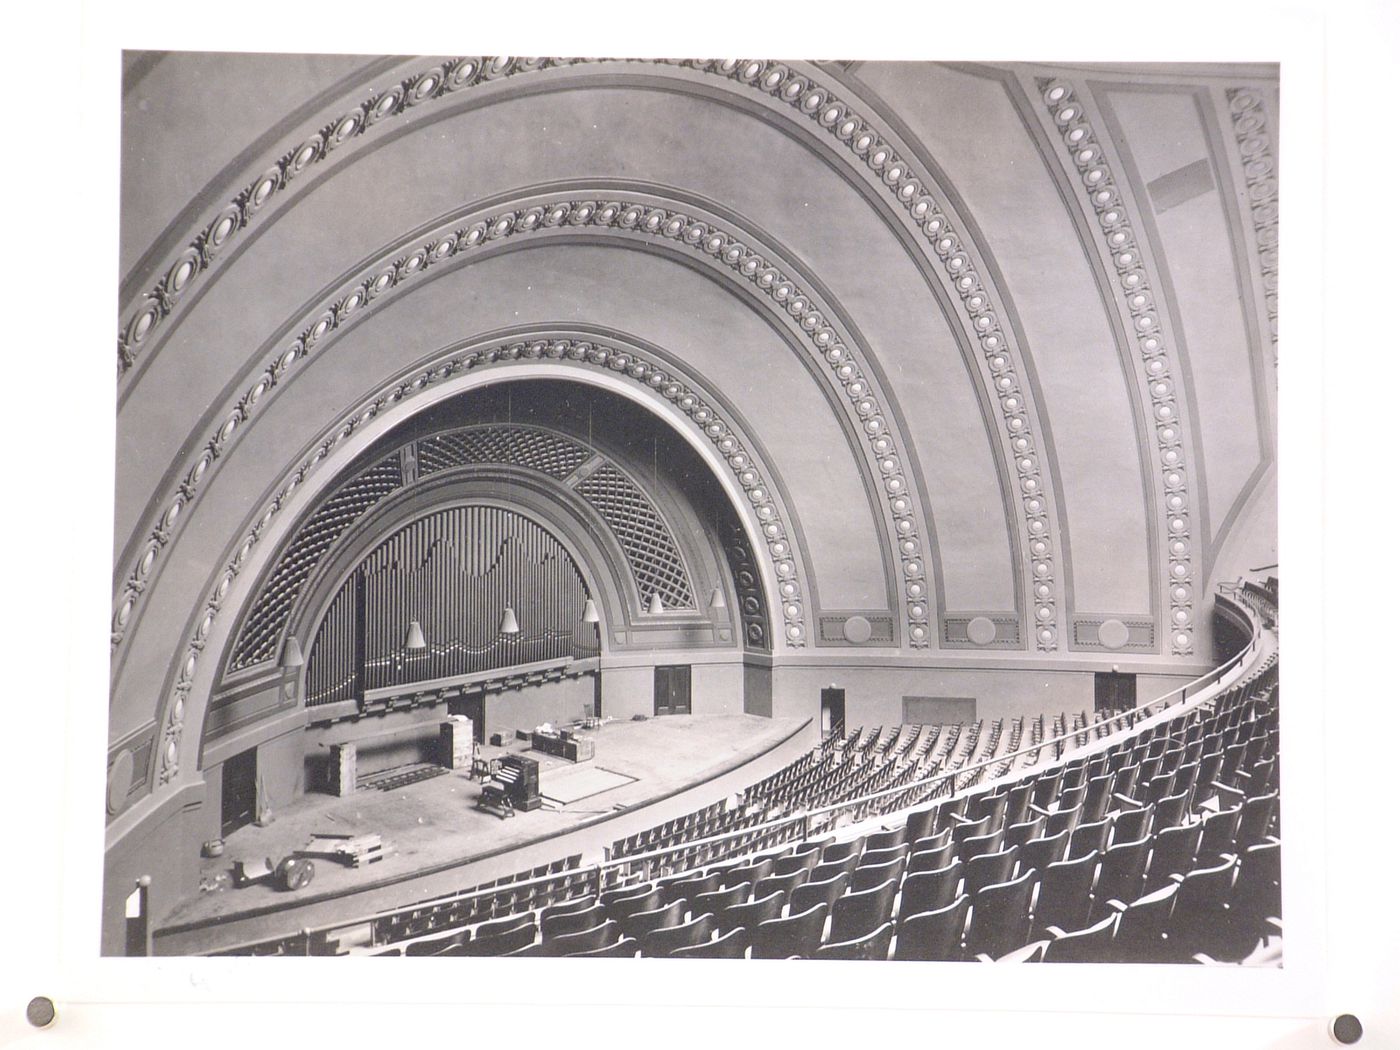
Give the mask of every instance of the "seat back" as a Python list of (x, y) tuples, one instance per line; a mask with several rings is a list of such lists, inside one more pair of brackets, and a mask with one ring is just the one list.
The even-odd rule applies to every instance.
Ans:
[(690, 900), (690, 910), (693, 915), (700, 915), (708, 912), (717, 914), (732, 905), (743, 903), (749, 899), (751, 888), (749, 883), (745, 882), (720, 889), (711, 893), (701, 894)]
[(886, 864), (891, 861), (904, 859), (910, 854), (908, 844), (901, 844), (878, 850), (867, 847), (859, 856), (857, 867), (867, 867)]
[(680, 924), (687, 914), (688, 902), (683, 898), (671, 902), (659, 908), (635, 913), (617, 920), (623, 934), (640, 940), (648, 933), (656, 929)]
[(596, 904), (589, 908), (577, 911), (552, 914), (546, 914), (542, 919), (540, 925), (541, 934), (546, 940), (592, 928), (608, 919), (607, 908), (601, 904)]
[(909, 873), (903, 881), (900, 894), (900, 915), (906, 915), (935, 911), (947, 906), (958, 896), (964, 869), (962, 862), (955, 859), (951, 864), (939, 870), (928, 872)]
[(938, 807), (930, 806), (910, 813), (906, 819), (906, 837), (909, 842), (915, 842), (932, 834), (936, 825), (938, 816)]
[(733, 927), (717, 938), (692, 945), (678, 947), (671, 951), (669, 958), (745, 959), (749, 943), (748, 931), (740, 927)]
[(1038, 872), (1034, 869), (1028, 869), (1015, 879), (986, 887), (973, 896), (972, 911), (965, 940), (965, 955), (969, 958), (982, 954), (997, 958), (1028, 942), (1031, 898)]
[(1032, 867), (1042, 870), (1050, 864), (1063, 860), (1070, 838), (1070, 831), (1061, 831), (1053, 835), (1047, 835), (1032, 839), (1021, 848), (1021, 863), (1023, 867)]
[(1109, 772), (1092, 777), (1088, 782), (1081, 822), (1095, 823), (1103, 819), (1110, 801), (1112, 785), (1116, 774)]
[(828, 862), (824, 862), (813, 868), (807, 881), (809, 883), (824, 882), (838, 875), (850, 875), (858, 866), (861, 856), (857, 853)]
[(908, 824), (893, 829), (880, 831), (867, 836), (865, 843), (865, 854), (906, 845), (910, 841)]
[(716, 917), (709, 912), (693, 918), (688, 922), (652, 929), (641, 938), (641, 953), (644, 958), (658, 958), (665, 957), (678, 948), (697, 945), (710, 941), (717, 928)]
[(1173, 955), (1184, 961), (1199, 952), (1218, 958), (1240, 955), (1252, 948), (1257, 939), (1253, 930), (1242, 930), (1240, 924), (1231, 922), (1231, 904), (1237, 861), (1234, 855), (1211, 857), (1208, 865), (1190, 871), (1180, 878), (1176, 912), (1173, 916), (1169, 934)]
[(511, 930), (487, 936), (478, 935), (473, 939), (452, 949), (452, 954), (474, 957), (488, 957), (505, 955), (525, 948), (535, 943), (538, 928), (532, 923)]
[(1120, 811), (1115, 817), (1110, 841), (1112, 845), (1137, 840), (1149, 833), (1153, 809), (1150, 805), (1145, 807)]
[(851, 840), (831, 843), (822, 850), (820, 863), (824, 865), (834, 861), (839, 861), (860, 853), (864, 844), (864, 836)]
[(787, 875), (797, 872), (808, 872), (820, 862), (820, 850), (809, 850), (782, 857), (774, 861), (772, 874), (779, 876)]
[(819, 902), (805, 911), (796, 912), (785, 918), (770, 919), (759, 924), (753, 931), (751, 958), (760, 959), (779, 959), (794, 956), (810, 956), (817, 948), (829, 909), (825, 902)]
[(477, 938), (497, 936), (505, 933), (512, 932), (522, 927), (527, 926), (534, 928), (537, 924), (534, 912), (524, 912), (517, 915), (485, 923), (476, 927), (473, 935)]
[(1198, 823), (1164, 829), (1153, 836), (1150, 857), (1146, 871), (1145, 889), (1151, 891), (1168, 884), (1172, 874), (1184, 874), (1192, 869), (1202, 836), (1202, 825)]
[(1002, 831), (998, 829), (985, 835), (973, 836), (963, 841), (959, 848), (959, 857), (966, 863), (977, 857), (994, 852), (1001, 848)]
[(1111, 914), (1091, 926), (1054, 935), (1046, 946), (1042, 962), (1106, 962), (1110, 957), (1114, 932), (1117, 921), (1117, 914)]
[(1137, 841), (1115, 844), (1104, 854), (1094, 889), (1094, 906), (1098, 914), (1102, 914), (1107, 901), (1113, 899), (1124, 901), (1136, 900), (1140, 893), (1151, 836), (1144, 836)]
[[(541, 912), (540, 919), (542, 924), (547, 920), (557, 915), (569, 914), (587, 910), (600, 903), (601, 899), (588, 895), (548, 906)], [(617, 891), (621, 896), (633, 895), (637, 892), (641, 892), (637, 886), (631, 886), (625, 891)]]
[(990, 817), (983, 817), (977, 820), (955, 822), (952, 827), (952, 840), (961, 847), (969, 839), (988, 835), (991, 828), (991, 822)]
[(845, 872), (837, 872), (833, 877), (819, 882), (810, 881), (794, 889), (790, 895), (790, 913), (807, 911), (816, 903), (824, 903), (829, 909), (844, 890), (850, 878)]
[(1106, 817), (1092, 823), (1081, 823), (1072, 833), (1066, 858), (1074, 859), (1088, 852), (1101, 851), (1105, 849), (1113, 824), (1112, 819)]
[(1067, 807), (1063, 805), (1046, 818), (1045, 837), (1052, 836), (1063, 831), (1072, 833), (1077, 826), (1081, 815), (1081, 808), (1077, 805)]
[(938, 847), (911, 853), (908, 860), (906, 871), (910, 873), (931, 871), (940, 869), (957, 859), (957, 847), (955, 843), (949, 841)]
[(746, 903), (733, 905), (720, 912), (716, 915), (719, 931), (726, 932), (741, 927), (752, 928), (767, 920), (780, 917), (786, 901), (786, 894), (781, 891), (776, 891), (764, 897), (755, 896), (754, 900)]
[(653, 910), (664, 905), (662, 887), (652, 886), (643, 892), (634, 895), (603, 901), (607, 916), (620, 921), (631, 915)]
[(619, 939), (620, 928), (614, 920), (607, 920), (596, 926), (575, 932), (543, 939), (541, 943), (542, 953), (553, 956), (564, 956), (580, 951), (585, 951), (611, 945)]
[(902, 879), (906, 862), (902, 856), (883, 863), (871, 865), (862, 865), (856, 868), (851, 877), (850, 886), (851, 891), (862, 891), (879, 885), (889, 879), (897, 883)]
[(1016, 846), (999, 852), (984, 854), (976, 857), (966, 864), (964, 892), (974, 896), (979, 890), (994, 884), (1011, 880), (1019, 850)]
[(750, 863), (739, 865), (729, 870), (723, 880), (726, 887), (743, 883), (747, 883), (751, 886), (773, 873), (776, 861), (774, 857), (764, 857)]
[(1260, 843), (1265, 838), (1277, 807), (1278, 792), (1274, 791), (1267, 794), (1250, 798), (1245, 801), (1234, 845), (1236, 849), (1242, 850)]
[(961, 959), (961, 944), (971, 900), (970, 896), (963, 894), (942, 908), (926, 912), (902, 914), (897, 926), (894, 957), (898, 960), (947, 961)]
[(1005, 829), (1002, 842), (1003, 846), (1021, 846), (1041, 835), (1045, 824), (1045, 818), (1036, 816), (1029, 820), (1009, 825)]
[(1119, 962), (1156, 962), (1167, 961), (1167, 930), (1178, 892), (1177, 883), (1169, 884), (1133, 901), (1120, 914), (1111, 949), (1111, 960)]
[(1237, 805), (1217, 811), (1207, 816), (1203, 822), (1203, 831), (1198, 850), (1201, 854), (1214, 855), (1233, 851), (1243, 811), (1243, 805)]
[(1102, 854), (1094, 850), (1076, 859), (1052, 863), (1042, 871), (1034, 907), (1034, 925), (1036, 930), (1044, 931), (1053, 926), (1065, 930), (1078, 930), (1087, 923), (1090, 911), (1092, 883)]
[(1158, 801), (1156, 809), (1153, 815), (1152, 826), (1154, 833), (1162, 829), (1179, 825), (1184, 821), (1189, 792), (1189, 788), (1183, 788), (1179, 791)]
[(662, 885), (662, 899), (668, 904), (677, 900), (688, 899), (701, 894), (712, 892), (720, 888), (722, 873), (715, 871), (691, 878), (684, 879)]
[(861, 938), (873, 931), (876, 927), (890, 919), (898, 884), (895, 880), (891, 879), (871, 889), (848, 893), (836, 899), (831, 909), (831, 925), (828, 942), (840, 942)]
[(884, 960), (888, 958), (890, 943), (895, 927), (893, 922), (887, 921), (866, 935), (841, 942), (832, 940), (819, 948), (814, 957), (818, 959), (861, 960)]
[(771, 875), (759, 881), (754, 888), (753, 895), (756, 900), (766, 897), (775, 892), (781, 892), (786, 899), (798, 887), (804, 884), (809, 879), (809, 870), (804, 867), (786, 874), (777, 874)]
[(571, 958), (588, 957), (632, 958), (637, 955), (639, 948), (638, 940), (631, 937), (624, 937), (614, 943), (601, 946), (596, 948), (569, 952), (567, 956)]

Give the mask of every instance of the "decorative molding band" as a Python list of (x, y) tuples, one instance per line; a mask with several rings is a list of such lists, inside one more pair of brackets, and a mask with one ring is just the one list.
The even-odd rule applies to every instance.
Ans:
[(1114, 617), (1102, 616), (1075, 616), (1072, 623), (1072, 649), (1111, 652), (1130, 652), (1153, 653), (1157, 650), (1154, 622), (1150, 617)]
[(1151, 414), (1157, 437), (1157, 457), (1161, 472), (1162, 498), (1166, 513), (1167, 548), (1166, 583), (1171, 608), (1170, 627), (1172, 653), (1179, 656), (1192, 655), (1194, 642), (1191, 525), (1183, 431), (1172, 372), (1172, 354), (1161, 325), (1138, 241), (1102, 149), (1079, 101), (1067, 81), (1051, 78), (1036, 78), (1043, 100), (1077, 171), (1115, 270), (1151, 401)]
[[(982, 352), (982, 383), (1002, 416), (1001, 454), (1022, 504), (1021, 541), (1029, 555), (1036, 642), (1042, 652), (1058, 647), (1055, 513), (1040, 463), (1038, 425), (1023, 389), (1023, 356), (1009, 331), (1003, 329), (996, 301), (1005, 297), (980, 276), (973, 253), (934, 196), (933, 178), (921, 174), (854, 107), (818, 81), (811, 71), (799, 72), (785, 64), (761, 59), (689, 60), (622, 60), (653, 67), (690, 68), (775, 99), (810, 124), (829, 133), (852, 166), (870, 174), (903, 224), (908, 224), (968, 317), (970, 337)], [(533, 71), (618, 60), (473, 58), (457, 58), (406, 79), (332, 121), (282, 157), (244, 189), (194, 237), (189, 248), (171, 264), (165, 277), (126, 314), (118, 343), (119, 376), (122, 380), (192, 283), (268, 201), (285, 190), (300, 173), (335, 157), (334, 150), (409, 108), (478, 85)], [(927, 584), (905, 576), (911, 645), (928, 645)]]
[(1235, 138), (1240, 151), (1255, 238), (1256, 262), (1260, 269), (1275, 367), (1277, 366), (1278, 316), (1278, 250), (1279, 186), (1267, 128), (1267, 118), (1263, 99), (1257, 90), (1247, 88), (1226, 89)]
[[(310, 321), (292, 322), (273, 344), (273, 354), (247, 390), (222, 409), (214, 433), (193, 442), (195, 462), (182, 480), (155, 504), (162, 508), (148, 527), (134, 564), (127, 568), (114, 605), (111, 638), (113, 652), (120, 645), (158, 559), (170, 542), (176, 525), (274, 385), (288, 382), (307, 359), (331, 346), (337, 333), (398, 294), (423, 273), (505, 238), (584, 229), (614, 236), (643, 239), (713, 258), (719, 271), (746, 288), (807, 341), (816, 372), (834, 386), (850, 429), (864, 438), (866, 460), (874, 486), (884, 493), (885, 512), (896, 543), (895, 561), (902, 566), (910, 645), (918, 649), (930, 645), (928, 590), (914, 499), (883, 403), (847, 341), (836, 331), (834, 310), (814, 304), (814, 297), (772, 260), (772, 251), (757, 251), (743, 238), (693, 214), (646, 202), (563, 197), (450, 220), (436, 232), (413, 243), (392, 247), (308, 314)], [(772, 513), (768, 487), (758, 484), (756, 472), (746, 468), (738, 475), (757, 511)], [(799, 638), (788, 631), (790, 645)]]
[(1019, 619), (1014, 615), (993, 613), (979, 614), (965, 613), (944, 617), (942, 646), (946, 649), (981, 649), (1010, 650), (1023, 648)]
[(737, 431), (713, 401), (635, 345), (620, 350), (597, 340), (564, 337), (534, 338), (524, 337), (448, 347), (429, 364), (410, 370), (343, 415), (285, 476), (226, 564), (205, 602), (204, 614), (185, 644), (184, 656), (167, 699), (160, 757), (159, 784), (176, 777), (185, 710), (198, 662), (235, 580), (250, 562), (254, 548), (298, 488), (323, 469), (333, 453), (367, 423), (382, 416), (403, 414), (417, 395), (446, 381), (476, 370), (554, 361), (601, 370), (632, 380), (672, 407), (722, 453), (749, 500), (748, 510), (756, 520), (777, 583), (784, 623), (784, 639), (789, 648), (803, 648), (806, 636), (802, 574), (792, 532), (766, 478), (766, 468), (757, 463)]
[(817, 646), (891, 646), (897, 644), (895, 616), (879, 613), (833, 613), (823, 612), (818, 618)]

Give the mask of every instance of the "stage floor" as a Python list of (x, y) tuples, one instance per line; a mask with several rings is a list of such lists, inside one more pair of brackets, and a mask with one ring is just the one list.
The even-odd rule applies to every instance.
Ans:
[(307, 846), (314, 833), (341, 835), (380, 834), (386, 856), (360, 869), (318, 857), (313, 882), (299, 891), (280, 890), (267, 883), (193, 894), (164, 919), (155, 932), (156, 954), (186, 954), (357, 916), (462, 888), (581, 851), (586, 864), (599, 859), (603, 844), (715, 801), (782, 767), (816, 742), (802, 731), (809, 720), (735, 716), (678, 716), (610, 723), (588, 732), (596, 742), (596, 758), (578, 765), (530, 750), (526, 740), (504, 748), (485, 748), (483, 754), (523, 752), (540, 762), (542, 808), (504, 819), (474, 806), (482, 788), (462, 769), (389, 791), (363, 787), (348, 797), (309, 793), (276, 813), (267, 827), (246, 826), (227, 837), (223, 856), (202, 862), (205, 877), (231, 872), (236, 859), (270, 858), (273, 863)]

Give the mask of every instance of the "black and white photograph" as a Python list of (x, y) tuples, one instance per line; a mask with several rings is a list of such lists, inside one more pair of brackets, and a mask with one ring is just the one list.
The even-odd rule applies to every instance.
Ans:
[(1276, 422), (1278, 67), (359, 56), (124, 53), (117, 515), (103, 952), (145, 954), (528, 956), (1279, 964), (1282, 958)]
[[(359, 45), (105, 29), (94, 181), (109, 200), (95, 323), (83, 368), (114, 375), (79, 422), (95, 433), (90, 546), (61, 575), (106, 604), (64, 643), (75, 665), (105, 668), (105, 695), (65, 695), (62, 714), (93, 741), (62, 756), (84, 770), (65, 795), (64, 937), (82, 945), (85, 1002), (105, 972), (161, 1002), (163, 974), (214, 1000), (292, 1002), (373, 987), (400, 1005), (459, 982), (482, 1004), (544, 1002), (669, 1002), (839, 1008), (972, 1008), (1288, 1016), (1290, 989), (1328, 988), (1292, 1005), (1315, 1019), (1287, 1048), (1355, 1042), (1365, 1023), (1336, 1006), (1336, 910), (1317, 903), (1344, 826), (1323, 816), (1341, 754), (1386, 738), (1354, 701), (1340, 717), (1321, 675), (1322, 581), (1320, 481), (1321, 269), (1301, 214), (1319, 203), (1324, 141), (1295, 133), (1321, 125), (1300, 15), (1267, 47), (1236, 36), (1170, 52), (1115, 38), (1089, 47), (931, 47), (912, 55), (823, 44), (743, 59), (707, 56), (683, 36), (611, 58), (597, 44), (532, 58)], [(64, 1017), (38, 987), (22, 990), (31, 1033)], [(1135, 986), (1118, 1005), (1060, 997), (1102, 980)], [(1334, 641), (1368, 629), (1352, 610), (1325, 623)], [(441, 45), (475, 43), (456, 23)]]

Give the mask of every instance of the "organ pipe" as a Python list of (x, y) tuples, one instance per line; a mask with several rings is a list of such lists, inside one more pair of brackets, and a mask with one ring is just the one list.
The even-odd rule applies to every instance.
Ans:
[[(539, 661), (597, 655), (593, 625), (580, 622), (587, 591), (577, 565), (556, 538), (532, 520), (502, 507), (464, 506), (437, 511), (398, 530), (363, 559), (331, 600), (314, 637), (307, 674), (307, 705), (314, 706), (360, 697), (364, 691), (470, 674)], [(428, 648), (410, 653), (402, 647), (408, 622), (415, 619), (422, 625)], [(506, 605), (515, 607), (522, 631), (505, 637), (496, 632)]]

